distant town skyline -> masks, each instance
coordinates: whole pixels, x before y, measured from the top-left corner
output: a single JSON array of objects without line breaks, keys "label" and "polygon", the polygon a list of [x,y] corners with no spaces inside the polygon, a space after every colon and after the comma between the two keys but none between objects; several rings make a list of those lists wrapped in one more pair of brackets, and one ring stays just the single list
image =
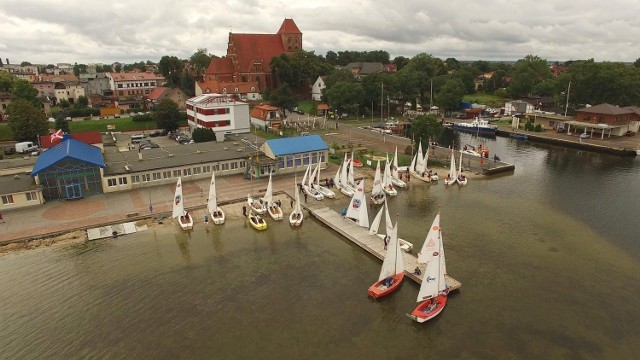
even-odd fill
[{"label": "distant town skyline", "polygon": [[219,56],[226,55],[228,33],[275,33],[285,17],[293,18],[303,34],[303,49],[325,56],[328,51],[387,51],[392,59],[397,56],[411,57],[423,52],[444,59],[451,57],[463,61],[515,61],[531,53],[552,62],[593,58],[597,61],[633,62],[640,57],[636,42],[640,35],[640,21],[632,10],[638,5],[628,0],[570,2],[553,0],[533,2],[517,0],[485,3],[452,0],[442,4],[412,0],[395,3],[392,8],[384,8],[390,4],[365,0],[353,2],[326,1],[322,2],[245,0],[241,1],[157,0],[152,3],[117,0],[108,2],[64,0],[55,2],[30,0],[3,0],[0,4],[0,21],[3,25],[0,40],[0,59],[16,64],[26,61],[36,64],[75,63],[129,63],[150,60],[157,63],[164,54],[186,59],[200,48],[206,48],[209,53]]}]

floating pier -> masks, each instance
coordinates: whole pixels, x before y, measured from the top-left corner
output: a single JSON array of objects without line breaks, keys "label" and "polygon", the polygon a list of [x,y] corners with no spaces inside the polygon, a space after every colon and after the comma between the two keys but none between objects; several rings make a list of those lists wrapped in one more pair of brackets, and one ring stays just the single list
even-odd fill
[{"label": "floating pier", "polygon": [[[320,202],[313,201],[302,205],[312,215],[327,226],[381,260],[383,260],[385,251],[382,239],[378,236],[369,234],[369,230],[359,226],[352,221],[343,217],[335,211]],[[405,275],[420,285],[422,282],[422,278],[426,268],[426,264],[418,264],[417,257],[412,254],[403,252],[403,258]],[[446,274],[446,283],[451,291],[459,289],[462,284],[457,280]],[[417,276],[414,272],[416,267],[420,268],[422,274]]]}]

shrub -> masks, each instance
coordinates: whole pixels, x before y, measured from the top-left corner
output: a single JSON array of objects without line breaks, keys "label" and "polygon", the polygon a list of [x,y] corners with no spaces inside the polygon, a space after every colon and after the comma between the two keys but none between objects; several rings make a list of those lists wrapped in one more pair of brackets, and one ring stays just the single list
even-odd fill
[{"label": "shrub", "polygon": [[153,121],[153,119],[152,114],[148,113],[150,114],[136,115],[135,114],[132,118],[133,122],[144,122]]},{"label": "shrub", "polygon": [[535,127],[535,132],[539,132],[543,131],[543,129],[541,124],[537,124]]}]

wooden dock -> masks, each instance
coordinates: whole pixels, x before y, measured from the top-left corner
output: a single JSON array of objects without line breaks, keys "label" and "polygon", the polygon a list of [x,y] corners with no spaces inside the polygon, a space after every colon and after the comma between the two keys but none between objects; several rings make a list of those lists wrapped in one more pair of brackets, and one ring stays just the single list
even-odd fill
[{"label": "wooden dock", "polygon": [[[379,259],[383,261],[385,252],[382,239],[375,235],[370,235],[368,229],[359,226],[352,221],[343,217],[335,211],[320,202],[313,201],[302,205],[309,213],[326,225]],[[417,257],[409,253],[403,252],[403,258],[405,269],[405,275],[419,284],[421,284],[426,265],[417,263]],[[461,283],[447,274],[446,281],[450,291],[456,290],[461,287]],[[417,276],[414,272],[416,267],[420,268],[422,275]]]}]

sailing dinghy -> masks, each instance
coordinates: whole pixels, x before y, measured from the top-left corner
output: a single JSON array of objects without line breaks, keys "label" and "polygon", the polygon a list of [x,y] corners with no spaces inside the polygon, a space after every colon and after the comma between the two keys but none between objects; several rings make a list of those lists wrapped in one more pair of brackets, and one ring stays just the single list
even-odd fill
[{"label": "sailing dinghy", "polygon": [[369,228],[369,223],[367,207],[365,201],[364,182],[364,178],[358,183],[356,191],[353,197],[352,197],[346,213],[346,217],[352,220],[362,227]]},{"label": "sailing dinghy", "polygon": [[398,168],[398,158],[397,147],[396,145],[394,157],[392,162],[391,171],[391,180],[392,184],[400,188],[402,188],[406,187],[406,183],[400,179]]},{"label": "sailing dinghy", "polygon": [[184,202],[181,177],[179,177],[176,186],[174,196],[173,206],[172,213],[172,218],[176,218],[178,221],[178,223],[183,230],[192,230],[194,222],[191,214],[184,209]]},{"label": "sailing dinghy", "polygon": [[440,212],[435,217],[424,243],[421,251],[418,256],[418,262],[427,264],[420,289],[418,294],[417,301],[421,302],[412,312],[409,316],[414,320],[420,323],[425,322],[433,318],[442,312],[446,305],[448,294],[448,288],[446,284],[446,265],[442,234],[440,226]]},{"label": "sailing dinghy", "polygon": [[380,171],[380,161],[378,160],[376,169],[374,177],[374,182],[370,198],[373,203],[377,205],[382,204],[386,198],[383,189],[381,176]]},{"label": "sailing dinghy", "polygon": [[382,179],[382,186],[383,190],[387,195],[392,196],[396,196],[398,191],[394,188],[391,175],[389,159],[387,154],[384,171]]},{"label": "sailing dinghy", "polygon": [[320,193],[325,197],[331,199],[335,197],[335,193],[326,186],[324,186],[320,185],[320,162],[318,162],[312,177],[313,181],[311,185],[311,187]]},{"label": "sailing dinghy", "polygon": [[313,174],[316,173],[311,171],[311,165],[309,164],[303,178],[302,183],[303,191],[308,195],[319,201],[324,199],[324,195],[323,195],[312,186],[313,182]]},{"label": "sailing dinghy", "polygon": [[[384,210],[386,229],[392,228],[392,223],[389,214],[387,201],[385,200],[384,206],[380,209],[370,226],[369,230],[369,234],[376,235],[382,239],[390,233],[386,232],[384,233],[387,235],[379,234],[378,233]],[[410,242],[405,240],[398,237],[398,241],[400,245],[401,250],[406,252],[410,252],[413,248],[413,244]]]},{"label": "sailing dinghy", "polygon": [[289,217],[289,219],[290,225],[295,226],[299,226],[302,224],[303,220],[303,214],[301,208],[299,189],[296,179],[295,184],[294,192],[295,194],[295,199],[294,208]]},{"label": "sailing dinghy", "polygon": [[267,211],[271,218],[275,220],[283,220],[283,213],[282,209],[278,205],[278,204],[273,201],[272,179],[272,175],[270,172],[269,176],[269,180],[265,194],[262,199],[263,203],[267,208]]},{"label": "sailing dinghy", "polygon": [[460,158],[458,171],[457,175],[456,180],[460,185],[466,185],[468,181],[467,177],[466,176],[462,174],[462,151],[460,154]]},{"label": "sailing dinghy", "polygon": [[211,182],[210,183],[209,196],[207,204],[207,209],[214,224],[219,225],[223,224],[225,220],[225,215],[223,211],[217,204],[216,186],[215,177],[215,172],[212,172]]},{"label": "sailing dinghy", "polygon": [[368,295],[376,299],[389,294],[397,289],[401,283],[404,277],[404,265],[401,251],[397,237],[397,222],[392,228],[387,227],[386,231],[390,238],[384,260],[383,261],[381,271],[377,282],[372,285],[368,290]]},{"label": "sailing dinghy", "polygon": [[457,182],[457,177],[458,179],[453,149],[452,148],[451,157],[450,168],[449,173],[445,179],[444,183],[446,184],[444,185],[451,185]]}]

